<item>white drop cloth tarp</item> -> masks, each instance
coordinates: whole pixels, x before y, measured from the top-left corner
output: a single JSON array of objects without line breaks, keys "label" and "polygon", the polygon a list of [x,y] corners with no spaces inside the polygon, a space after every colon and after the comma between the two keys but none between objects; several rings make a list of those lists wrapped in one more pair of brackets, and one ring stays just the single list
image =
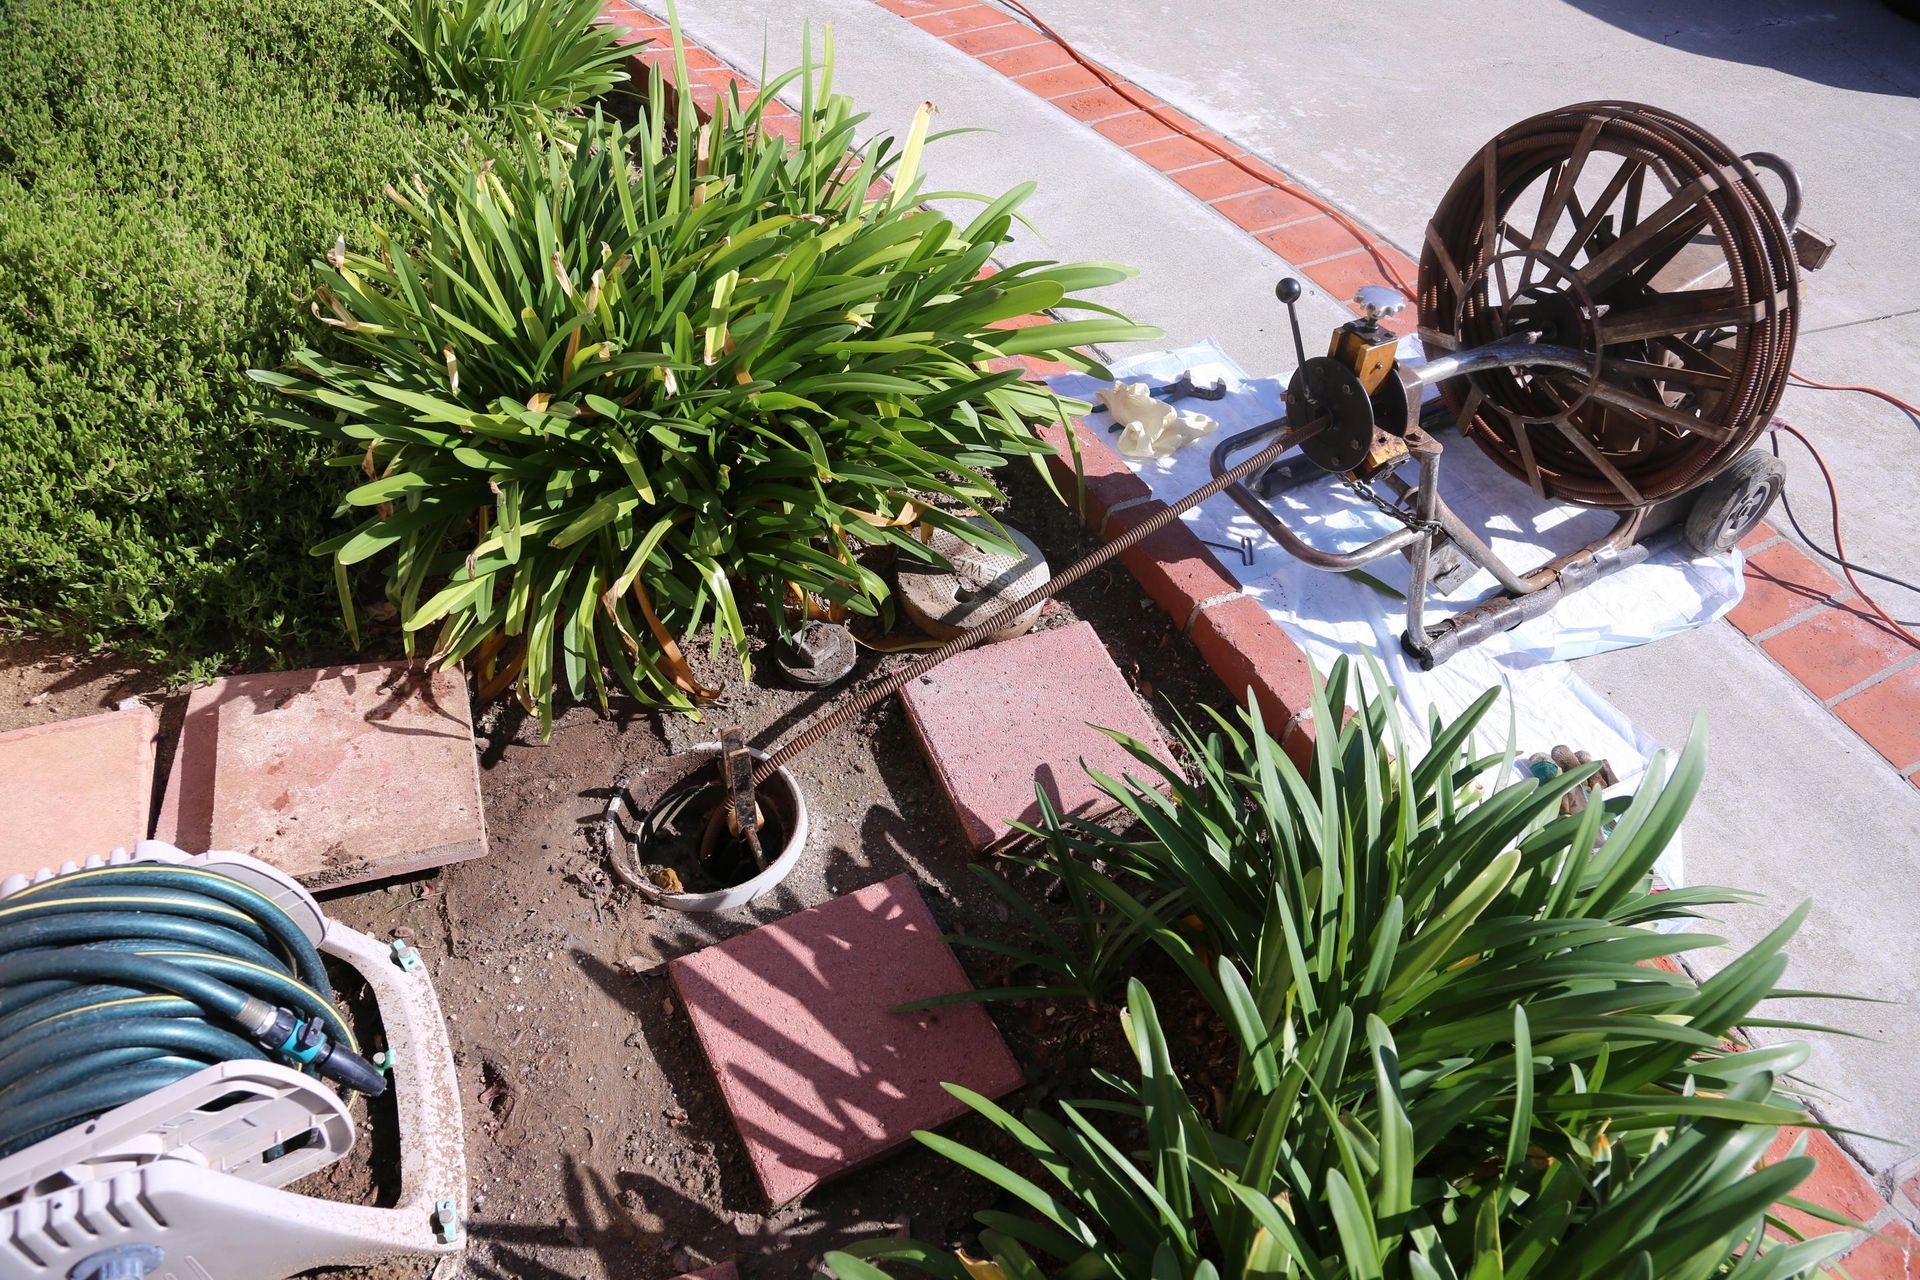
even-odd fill
[{"label": "white drop cloth tarp", "polygon": [[[1338,656],[1377,660],[1398,692],[1408,733],[1422,740],[1429,706],[1451,720],[1491,686],[1506,691],[1479,728],[1477,746],[1489,754],[1505,749],[1511,724],[1522,757],[1563,743],[1608,760],[1620,777],[1620,793],[1634,790],[1660,746],[1571,671],[1571,659],[1653,641],[1716,619],[1738,602],[1742,588],[1739,553],[1690,559],[1677,545],[1566,597],[1548,614],[1458,653],[1433,671],[1422,672],[1405,656],[1399,640],[1405,625],[1403,600],[1356,578],[1311,568],[1289,555],[1230,498],[1222,494],[1183,516],[1187,525],[1323,671]],[[1543,501],[1468,443],[1448,435],[1440,474],[1441,496],[1513,568],[1525,572],[1606,532],[1612,515]],[[1196,384],[1222,378],[1230,390],[1220,401],[1183,400],[1179,404],[1217,419],[1220,430],[1159,459],[1125,459],[1157,497],[1170,503],[1209,481],[1211,449],[1224,437],[1282,416],[1286,377],[1251,379],[1215,346],[1207,343],[1169,352],[1135,356],[1112,365],[1118,379],[1162,384],[1190,371]],[[1276,511],[1307,544],[1328,551],[1354,550],[1399,526],[1329,475],[1270,500]],[[1429,622],[1463,610],[1498,589],[1491,576],[1482,570],[1451,593],[1428,598]],[[1401,594],[1409,587],[1409,561],[1397,553],[1367,565],[1365,572]],[[1087,400],[1105,383],[1070,373],[1049,380],[1061,394]],[[1678,839],[1656,867],[1664,882],[1683,884]],[[1112,420],[1098,411],[1086,419],[1089,429],[1103,432]]]}]

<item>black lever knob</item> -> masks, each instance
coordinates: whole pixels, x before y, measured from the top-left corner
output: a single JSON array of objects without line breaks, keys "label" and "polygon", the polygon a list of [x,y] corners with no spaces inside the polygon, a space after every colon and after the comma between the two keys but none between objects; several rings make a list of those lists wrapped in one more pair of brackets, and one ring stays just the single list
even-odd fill
[{"label": "black lever knob", "polygon": [[1301,283],[1295,277],[1282,277],[1275,286],[1275,297],[1286,306],[1296,354],[1297,367],[1306,363],[1303,340],[1295,306],[1303,291]]}]

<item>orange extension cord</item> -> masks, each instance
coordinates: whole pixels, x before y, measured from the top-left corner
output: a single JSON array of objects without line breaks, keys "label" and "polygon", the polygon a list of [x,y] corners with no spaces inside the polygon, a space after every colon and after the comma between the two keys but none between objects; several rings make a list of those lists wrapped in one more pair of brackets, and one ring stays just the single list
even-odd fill
[{"label": "orange extension cord", "polygon": [[[1258,168],[1189,127],[1184,119],[1171,118],[1153,104],[1135,95],[1131,86],[1088,57],[1020,0],[994,0],[998,4],[1025,20],[1079,65],[1130,104],[1254,178],[1299,199],[1320,210],[1351,234],[1389,281],[1410,299],[1417,298],[1417,290],[1403,279],[1372,236],[1348,216],[1313,193],[1283,179],[1269,165]],[[1777,421],[1774,426],[1791,434],[1809,449],[1828,489],[1837,563],[1863,603],[1908,643],[1920,649],[1920,638],[1903,627],[1862,588],[1848,562],[1841,534],[1838,493],[1830,470],[1817,449],[1805,435],[1787,423]],[[1877,387],[1855,384],[1829,384],[1789,371],[1791,379],[1817,389],[1855,392],[1875,396],[1920,419],[1920,409]]]},{"label": "orange extension cord", "polygon": [[[1836,563],[1863,603],[1899,636],[1912,646],[1920,649],[1920,637],[1905,628],[1868,594],[1855,576],[1841,534],[1839,497],[1833,476],[1818,449],[1804,433],[1783,421],[1775,420],[1774,427],[1793,436],[1807,448],[1820,472],[1829,494]],[[1882,399],[1920,420],[1920,409],[1879,388],[1862,384],[1829,384],[1790,371],[1790,377],[1797,382],[1819,389],[1861,393]]]}]

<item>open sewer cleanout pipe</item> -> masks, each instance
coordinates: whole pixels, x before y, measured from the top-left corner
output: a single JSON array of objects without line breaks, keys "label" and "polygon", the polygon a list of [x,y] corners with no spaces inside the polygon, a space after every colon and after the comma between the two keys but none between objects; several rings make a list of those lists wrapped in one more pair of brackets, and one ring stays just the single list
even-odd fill
[{"label": "open sewer cleanout pipe", "polygon": [[[629,812],[626,775],[616,778],[603,819],[608,858],[616,877],[655,904],[684,912],[719,912],[745,905],[780,883],[798,865],[809,835],[809,814],[798,784],[786,767],[777,767],[755,794],[759,827],[755,834],[764,866],[747,841],[735,836],[713,817],[728,812],[728,791],[722,777],[705,762],[722,754],[722,742],[712,741],[691,748],[680,757],[694,761],[693,767],[649,806],[631,840],[619,821],[621,809]],[[763,762],[768,753],[751,748],[752,760]]]}]

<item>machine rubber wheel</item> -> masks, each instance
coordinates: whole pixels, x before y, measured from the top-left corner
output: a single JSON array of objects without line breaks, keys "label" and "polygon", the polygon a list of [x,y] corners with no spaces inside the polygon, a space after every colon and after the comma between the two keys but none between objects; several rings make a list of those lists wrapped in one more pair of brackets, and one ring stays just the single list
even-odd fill
[{"label": "machine rubber wheel", "polygon": [[1715,556],[1729,550],[1759,523],[1783,489],[1785,476],[1779,460],[1769,454],[1751,451],[1701,489],[1690,510],[1684,528],[1684,540],[1696,553]]}]

